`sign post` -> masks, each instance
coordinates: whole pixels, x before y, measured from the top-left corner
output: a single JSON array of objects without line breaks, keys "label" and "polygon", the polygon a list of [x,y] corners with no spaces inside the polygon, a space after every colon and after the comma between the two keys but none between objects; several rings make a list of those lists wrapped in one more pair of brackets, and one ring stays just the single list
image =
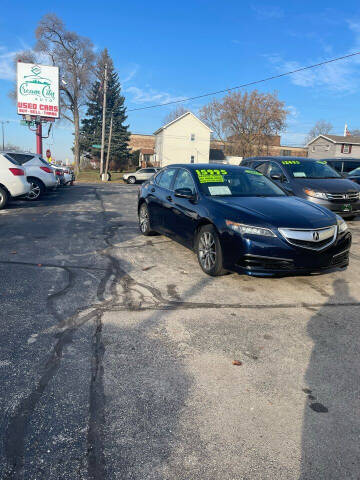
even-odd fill
[{"label": "sign post", "polygon": [[42,155],[42,123],[48,122],[52,122],[59,117],[59,68],[55,66],[50,66],[25,63],[19,61],[17,65],[17,114],[22,115],[28,126],[35,123],[36,127],[36,152]]}]

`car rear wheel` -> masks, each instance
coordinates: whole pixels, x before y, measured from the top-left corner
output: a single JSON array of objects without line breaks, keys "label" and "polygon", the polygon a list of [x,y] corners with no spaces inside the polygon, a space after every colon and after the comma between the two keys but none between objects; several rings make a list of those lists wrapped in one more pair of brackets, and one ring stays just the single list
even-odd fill
[{"label": "car rear wheel", "polygon": [[4,189],[0,187],[0,209],[2,209],[6,206],[8,199],[8,194],[5,189]]},{"label": "car rear wheel", "polygon": [[28,194],[26,195],[26,199],[33,201],[37,200],[44,192],[44,190],[45,190],[43,185],[39,180],[35,178],[30,178],[32,179],[29,179],[30,186],[30,190]]},{"label": "car rear wheel", "polygon": [[214,226],[212,225],[205,225],[200,230],[197,237],[196,246],[196,250],[199,263],[203,271],[207,274],[213,276],[219,276],[225,274],[226,272],[223,268],[223,258],[221,246],[218,234]]},{"label": "car rear wheel", "polygon": [[136,180],[137,179],[133,176],[132,176],[128,178],[127,181],[128,184],[135,184]]},{"label": "car rear wheel", "polygon": [[153,235],[155,232],[150,229],[150,216],[148,208],[146,203],[142,203],[139,210],[139,227],[142,234],[146,236]]}]

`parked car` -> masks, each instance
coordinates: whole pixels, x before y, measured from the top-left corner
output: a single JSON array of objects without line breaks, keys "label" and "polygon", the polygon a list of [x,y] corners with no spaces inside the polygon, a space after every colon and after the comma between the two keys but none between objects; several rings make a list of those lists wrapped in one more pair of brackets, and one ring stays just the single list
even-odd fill
[{"label": "parked car", "polygon": [[349,180],[344,178],[323,160],[318,160],[300,157],[253,157],[242,160],[241,165],[250,167],[268,176],[285,190],[292,194],[327,208],[349,219],[353,218],[360,213],[360,187]]},{"label": "parked car", "polygon": [[288,194],[285,190],[256,170],[235,166],[200,164],[180,164],[166,167],[139,188],[138,205],[139,227],[144,236],[157,232],[166,235],[195,250],[202,270],[213,277],[228,270],[263,275],[318,271],[336,267],[348,266],[351,236],[346,223],[342,218],[326,208]]},{"label": "parked car", "polygon": [[14,160],[9,156],[5,154],[0,154],[0,209],[3,209],[6,205],[9,199],[27,195],[30,190],[30,184],[27,180],[25,170]]},{"label": "parked car", "polygon": [[347,174],[355,169],[360,167],[360,159],[354,158],[327,158],[322,160],[326,161],[332,168],[333,168],[340,173],[347,177]]},{"label": "parked car", "polygon": [[21,152],[5,151],[5,153],[25,168],[27,178],[30,184],[30,190],[26,197],[29,200],[37,200],[46,190],[55,188],[57,185],[57,180],[53,169],[39,154],[25,153]]},{"label": "parked car", "polygon": [[360,185],[360,167],[358,167],[351,171],[346,175],[346,178]]},{"label": "parked car", "polygon": [[150,167],[146,168],[140,169],[138,171],[130,173],[127,173],[123,175],[123,180],[127,182],[129,184],[134,184],[141,181],[142,182],[147,180],[151,178],[159,169],[160,168]]},{"label": "parked car", "polygon": [[73,181],[73,175],[68,167],[56,166],[56,170],[57,170],[61,171],[63,176],[63,180],[62,184],[65,185],[70,185]]}]

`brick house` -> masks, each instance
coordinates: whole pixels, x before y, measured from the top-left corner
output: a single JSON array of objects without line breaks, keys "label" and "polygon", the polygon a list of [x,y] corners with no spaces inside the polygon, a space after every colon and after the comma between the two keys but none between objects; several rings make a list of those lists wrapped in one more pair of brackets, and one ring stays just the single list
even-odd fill
[{"label": "brick house", "polygon": [[354,136],[350,135],[346,136],[342,136],[326,134],[327,135],[319,135],[307,144],[309,157],[318,159],[327,158],[342,158],[351,157],[360,158],[360,136]]}]

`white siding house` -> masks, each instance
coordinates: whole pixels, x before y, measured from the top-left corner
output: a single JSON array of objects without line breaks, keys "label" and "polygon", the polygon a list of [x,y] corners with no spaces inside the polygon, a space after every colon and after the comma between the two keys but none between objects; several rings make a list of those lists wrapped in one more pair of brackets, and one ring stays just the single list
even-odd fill
[{"label": "white siding house", "polygon": [[198,118],[192,112],[188,112],[154,132],[155,138],[155,160],[161,167],[172,164],[179,163],[208,163],[209,159],[211,130]]}]

